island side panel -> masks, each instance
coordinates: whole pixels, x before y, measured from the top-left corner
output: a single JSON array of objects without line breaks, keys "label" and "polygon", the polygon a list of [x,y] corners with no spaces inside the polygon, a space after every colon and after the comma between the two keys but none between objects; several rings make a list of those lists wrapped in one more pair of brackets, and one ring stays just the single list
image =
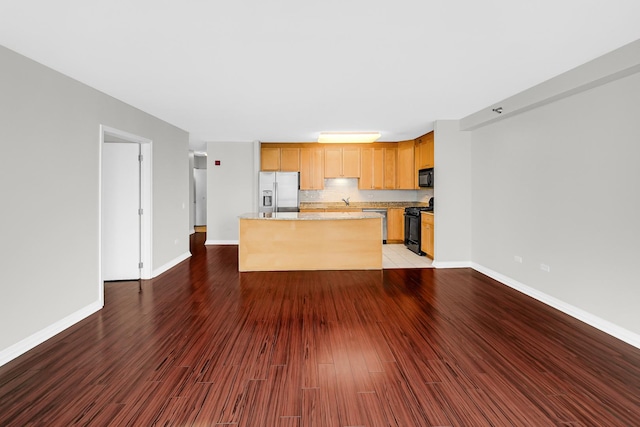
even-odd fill
[{"label": "island side panel", "polygon": [[382,227],[380,218],[366,218],[364,219],[334,220],[270,220],[240,219],[239,264],[239,271],[271,271],[318,270],[382,269]]}]

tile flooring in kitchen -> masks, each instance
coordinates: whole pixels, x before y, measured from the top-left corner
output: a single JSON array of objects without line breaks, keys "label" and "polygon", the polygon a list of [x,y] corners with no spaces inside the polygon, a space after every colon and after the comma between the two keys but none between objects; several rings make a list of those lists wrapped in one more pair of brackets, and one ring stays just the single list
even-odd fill
[{"label": "tile flooring in kitchen", "polygon": [[404,268],[432,268],[432,259],[425,256],[419,256],[410,250],[403,244],[383,244],[383,269]]}]

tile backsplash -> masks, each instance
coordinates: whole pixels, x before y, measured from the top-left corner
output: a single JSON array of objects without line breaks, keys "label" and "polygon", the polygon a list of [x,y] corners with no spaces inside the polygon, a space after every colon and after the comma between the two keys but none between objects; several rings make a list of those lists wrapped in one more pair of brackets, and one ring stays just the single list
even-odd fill
[{"label": "tile backsplash", "polygon": [[428,202],[429,198],[433,196],[433,189],[415,190],[360,190],[358,187],[358,180],[353,178],[324,179],[324,190],[300,190],[300,202],[339,202],[344,198],[349,198],[351,202],[407,201]]}]

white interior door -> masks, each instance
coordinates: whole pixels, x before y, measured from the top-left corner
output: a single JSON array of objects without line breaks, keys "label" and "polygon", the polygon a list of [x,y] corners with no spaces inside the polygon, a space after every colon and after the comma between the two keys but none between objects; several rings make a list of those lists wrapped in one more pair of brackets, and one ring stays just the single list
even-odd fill
[{"label": "white interior door", "polygon": [[102,266],[103,280],[136,280],[140,278],[140,219],[139,210],[141,205],[140,200],[140,165],[139,161],[140,145],[136,143],[110,143],[103,143],[102,164]]},{"label": "white interior door", "polygon": [[195,226],[201,226],[206,225],[207,213],[207,169],[194,169],[195,202]]}]

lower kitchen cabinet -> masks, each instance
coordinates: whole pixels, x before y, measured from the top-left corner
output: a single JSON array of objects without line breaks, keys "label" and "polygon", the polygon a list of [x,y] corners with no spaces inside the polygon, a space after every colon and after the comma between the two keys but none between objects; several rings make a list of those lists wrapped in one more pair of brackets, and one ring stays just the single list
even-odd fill
[{"label": "lower kitchen cabinet", "polygon": [[387,243],[400,243],[404,242],[404,208],[387,208]]},{"label": "lower kitchen cabinet", "polygon": [[422,212],[421,215],[421,250],[427,254],[427,256],[433,259],[434,255],[434,215]]},{"label": "lower kitchen cabinet", "polygon": [[348,208],[344,207],[346,208],[327,208],[323,210],[326,212],[362,212],[362,208]]}]

